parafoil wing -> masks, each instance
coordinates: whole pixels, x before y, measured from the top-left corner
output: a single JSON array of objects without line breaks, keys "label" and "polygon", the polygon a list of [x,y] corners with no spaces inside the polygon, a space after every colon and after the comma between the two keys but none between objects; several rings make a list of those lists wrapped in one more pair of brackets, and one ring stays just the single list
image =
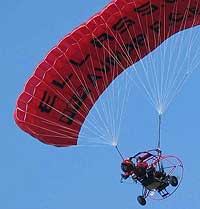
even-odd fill
[{"label": "parafoil wing", "polygon": [[19,127],[41,141],[48,144],[59,146],[77,145],[79,133],[83,123],[89,112],[101,94],[117,76],[129,66],[134,64],[157,47],[165,40],[172,35],[187,28],[200,24],[200,4],[198,0],[153,0],[149,1],[143,0],[114,0],[99,13],[94,16],[67,35],[50,51],[46,57],[37,67],[33,75],[26,84],[24,90],[18,99],[15,112],[15,120]]}]

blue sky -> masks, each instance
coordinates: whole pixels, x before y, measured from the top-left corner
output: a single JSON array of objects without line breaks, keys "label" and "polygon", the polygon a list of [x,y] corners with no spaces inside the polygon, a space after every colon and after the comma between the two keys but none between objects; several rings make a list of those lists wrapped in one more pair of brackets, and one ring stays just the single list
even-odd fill
[{"label": "blue sky", "polygon": [[[23,88],[25,82],[31,76],[36,65],[44,58],[46,53],[67,33],[101,9],[109,2],[105,0],[97,1],[88,0],[83,2],[79,0],[69,1],[58,0],[54,1],[38,1],[11,0],[2,2],[0,10],[0,23],[1,28],[0,41],[1,45],[0,49],[1,89],[0,93],[1,99],[0,103],[1,145],[0,160],[1,164],[0,183],[0,208],[5,209],[103,209],[115,208],[120,209],[140,208],[136,200],[137,195],[141,193],[139,185],[125,184],[120,183],[120,158],[113,146],[93,147],[78,147],[60,148],[44,145],[19,129],[14,122],[13,115],[17,98]],[[199,88],[200,76],[199,72],[195,71],[185,85],[182,90],[172,103],[163,118],[162,131],[162,146],[164,153],[178,155],[183,162],[185,170],[183,182],[177,192],[169,198],[163,201],[148,201],[146,208],[164,209],[177,207],[183,209],[191,208],[199,209],[199,192],[200,180],[198,163],[200,142],[199,125],[200,109]],[[126,110],[120,132],[119,147],[125,157],[140,151],[154,147],[156,143],[157,131],[157,113],[141,91],[133,86],[125,106]],[[199,27],[195,31],[199,33]]]}]

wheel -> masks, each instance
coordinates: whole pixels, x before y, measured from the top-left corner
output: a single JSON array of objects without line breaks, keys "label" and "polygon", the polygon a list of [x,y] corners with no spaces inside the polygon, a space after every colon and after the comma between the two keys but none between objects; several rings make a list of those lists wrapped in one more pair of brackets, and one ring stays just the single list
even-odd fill
[{"label": "wheel", "polygon": [[178,184],[178,180],[176,176],[171,176],[169,180],[169,183],[174,187],[176,187]]},{"label": "wheel", "polygon": [[138,195],[137,200],[140,204],[144,206],[145,204],[146,206],[146,201],[144,197],[143,196],[139,196]]}]

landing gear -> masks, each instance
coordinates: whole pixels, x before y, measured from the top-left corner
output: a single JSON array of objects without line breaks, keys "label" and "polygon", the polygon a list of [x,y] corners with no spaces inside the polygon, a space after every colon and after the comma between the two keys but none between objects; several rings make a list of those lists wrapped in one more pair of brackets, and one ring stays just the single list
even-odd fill
[{"label": "landing gear", "polygon": [[171,176],[169,180],[169,183],[172,185],[170,186],[176,187],[178,184],[178,180],[176,176]]},{"label": "landing gear", "polygon": [[150,191],[148,190],[143,186],[142,193],[142,195],[139,195],[137,198],[137,200],[140,204],[141,205],[143,206],[146,205],[146,199],[149,195]]},{"label": "landing gear", "polygon": [[146,198],[145,200],[144,196],[141,196],[141,195],[137,197],[137,201],[143,206],[146,205]]}]

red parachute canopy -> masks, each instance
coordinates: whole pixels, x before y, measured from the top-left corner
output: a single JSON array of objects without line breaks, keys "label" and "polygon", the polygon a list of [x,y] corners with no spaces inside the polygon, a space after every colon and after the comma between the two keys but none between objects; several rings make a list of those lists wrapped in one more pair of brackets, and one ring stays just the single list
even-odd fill
[{"label": "red parachute canopy", "polygon": [[37,67],[33,75],[26,84],[24,90],[18,99],[15,112],[15,120],[19,127],[41,141],[48,144],[59,146],[77,145],[79,132],[86,117],[98,98],[102,93],[115,78],[129,66],[138,61],[158,46],[165,40],[172,35],[180,31],[200,24],[200,0],[114,0],[100,12],[66,36],[50,51],[46,57]]}]

